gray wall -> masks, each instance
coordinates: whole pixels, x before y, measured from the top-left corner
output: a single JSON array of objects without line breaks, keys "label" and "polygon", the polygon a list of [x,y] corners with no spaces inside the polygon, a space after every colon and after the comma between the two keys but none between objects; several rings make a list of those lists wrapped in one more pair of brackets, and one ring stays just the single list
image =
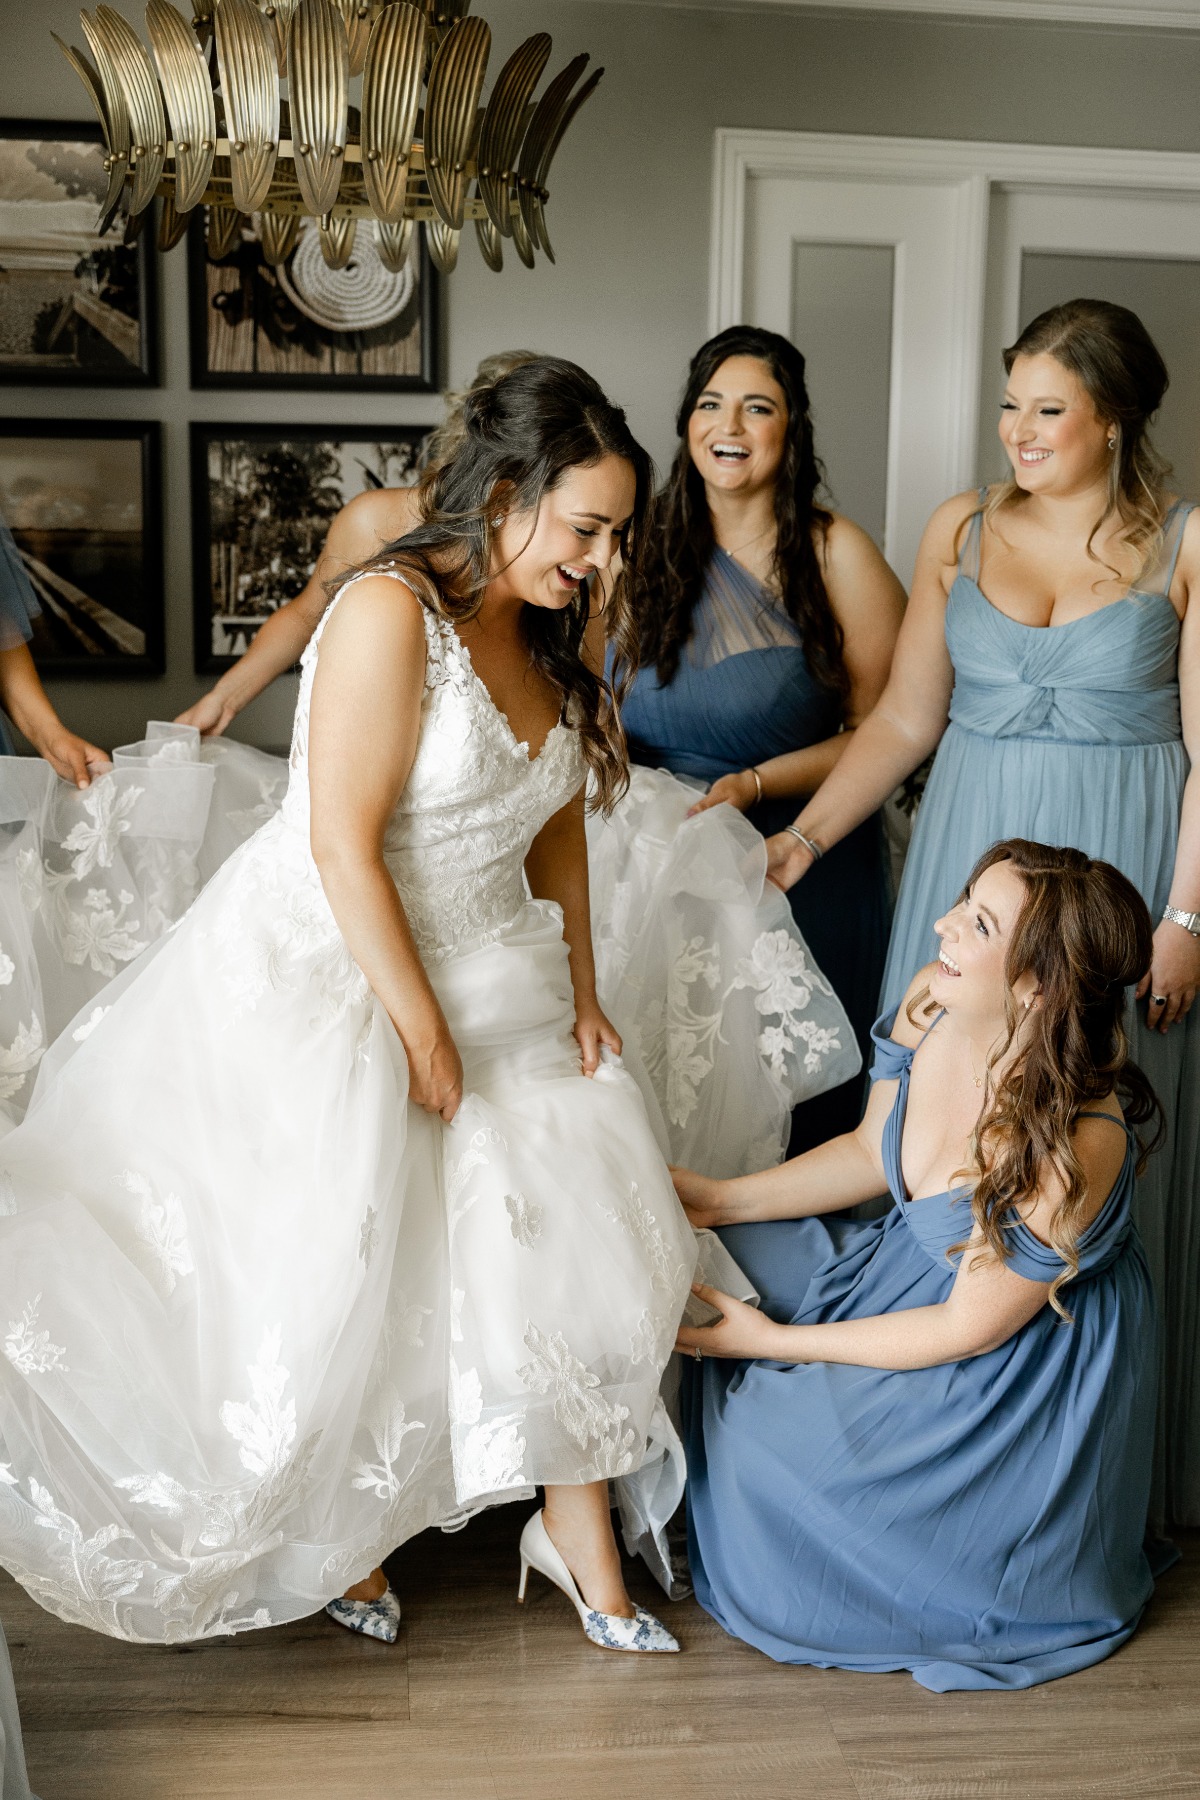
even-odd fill
[{"label": "gray wall", "polygon": [[[718,125],[1200,150],[1200,35],[882,15],[672,8],[589,0],[478,0],[495,31],[494,68],[525,35],[549,25],[556,35],[555,66],[580,47],[606,66],[606,79],[568,137],[553,171],[549,222],[559,264],[490,275],[465,237],[462,267],[449,281],[443,379],[459,384],[489,350],[520,345],[572,356],[590,368],[630,410],[632,422],[661,463],[671,455],[673,410],[686,360],[706,332],[712,134]],[[146,716],[169,717],[203,690],[191,667],[187,423],[190,418],[422,422],[438,416],[431,397],[191,393],[187,380],[183,247],[162,264],[164,384],[161,390],[122,394],[0,388],[0,411],[17,416],[158,417],[165,424],[168,672],[162,680],[118,684],[55,683],[54,699],[73,727],[110,744],[138,735]],[[73,119],[90,116],[82,89],[50,41],[50,31],[80,42],[76,0],[1,0],[0,115]],[[286,679],[241,716],[237,735],[273,746],[286,740],[294,687]],[[119,0],[120,9],[140,26],[142,6]]]}]

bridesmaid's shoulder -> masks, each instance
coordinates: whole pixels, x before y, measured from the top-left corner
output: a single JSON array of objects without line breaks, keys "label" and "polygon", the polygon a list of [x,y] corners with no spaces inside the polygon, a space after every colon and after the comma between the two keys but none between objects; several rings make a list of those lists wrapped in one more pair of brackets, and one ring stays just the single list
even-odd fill
[{"label": "bridesmaid's shoulder", "polygon": [[971,488],[956,493],[940,504],[931,515],[925,533],[925,543],[941,552],[943,561],[956,561],[961,547],[961,535],[970,518],[981,509],[979,489]]},{"label": "bridesmaid's shoulder", "polygon": [[882,551],[868,532],[849,517],[831,510],[818,546],[824,572],[827,578],[857,583],[870,573],[888,569]]}]

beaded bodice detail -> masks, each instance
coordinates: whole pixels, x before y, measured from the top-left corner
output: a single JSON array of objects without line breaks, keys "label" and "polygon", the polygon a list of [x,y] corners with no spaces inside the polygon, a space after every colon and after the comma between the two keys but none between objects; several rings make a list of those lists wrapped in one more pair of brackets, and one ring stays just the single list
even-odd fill
[{"label": "beaded bodice detail", "polygon": [[[409,777],[386,831],[384,853],[423,959],[436,962],[497,938],[529,900],[523,864],[536,833],[583,785],[585,767],[577,733],[563,722],[555,726],[535,759],[517,738],[472,667],[469,653],[449,622],[425,610],[426,666],[418,744]],[[307,833],[309,810],[308,759],[309,710],[321,636],[334,606],[352,583],[338,593],[304,653],[290,758],[290,780],[282,815]]]}]

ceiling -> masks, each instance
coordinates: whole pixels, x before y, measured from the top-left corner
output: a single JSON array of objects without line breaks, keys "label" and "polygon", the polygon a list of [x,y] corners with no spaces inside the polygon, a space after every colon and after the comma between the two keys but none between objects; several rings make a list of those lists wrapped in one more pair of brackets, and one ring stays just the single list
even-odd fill
[{"label": "ceiling", "polygon": [[774,4],[795,11],[832,9],[951,16],[960,18],[1003,19],[1200,30],[1200,0],[635,0],[641,5],[699,5],[734,10],[744,6],[762,7]]}]

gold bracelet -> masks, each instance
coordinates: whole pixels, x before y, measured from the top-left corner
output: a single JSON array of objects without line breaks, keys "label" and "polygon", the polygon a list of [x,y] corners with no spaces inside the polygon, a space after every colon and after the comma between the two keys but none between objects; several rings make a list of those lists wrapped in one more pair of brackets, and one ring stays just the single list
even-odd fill
[{"label": "gold bracelet", "polygon": [[762,779],[757,766],[750,766],[747,771],[753,775],[756,786],[756,795],[753,804],[758,805],[763,799],[764,793]]}]

